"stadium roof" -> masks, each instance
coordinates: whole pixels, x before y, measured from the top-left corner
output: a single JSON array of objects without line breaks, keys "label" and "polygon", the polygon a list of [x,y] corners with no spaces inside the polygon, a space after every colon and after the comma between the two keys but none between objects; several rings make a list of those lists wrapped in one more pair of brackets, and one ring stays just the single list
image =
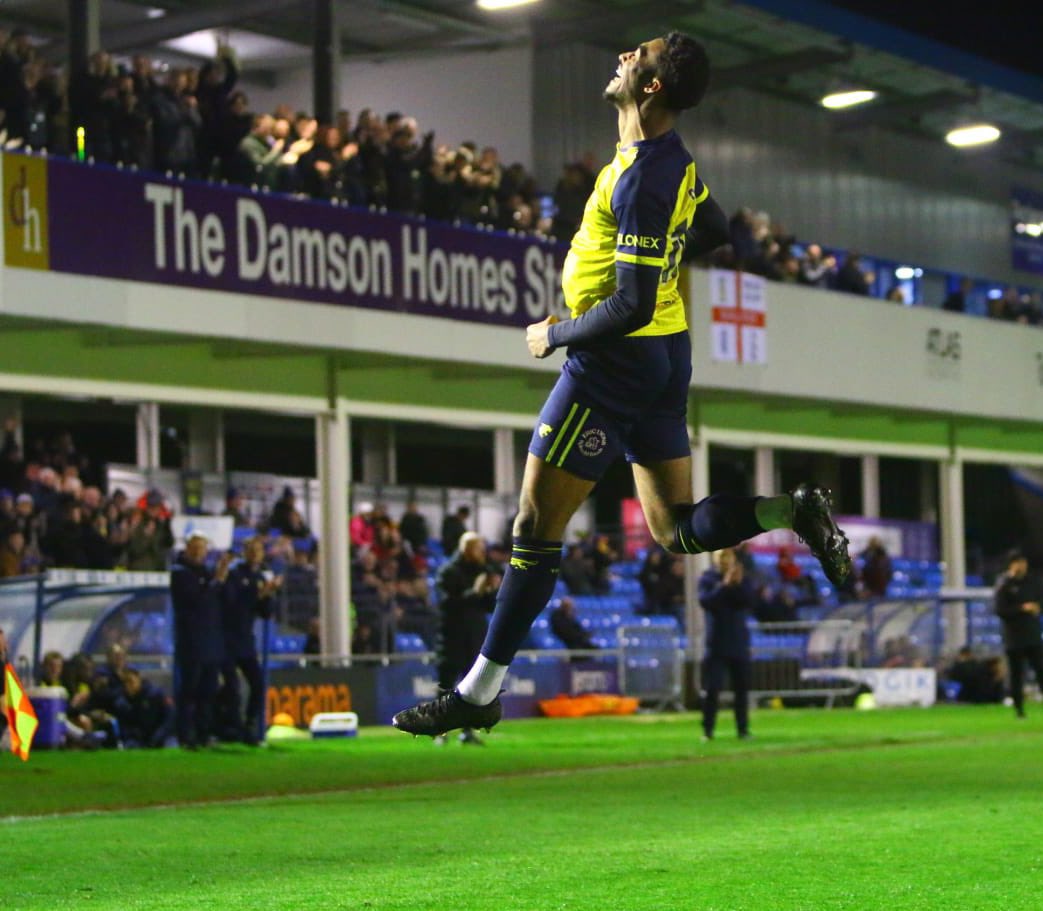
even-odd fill
[{"label": "stadium roof", "polygon": [[[340,0],[341,52],[345,59],[370,59],[493,48],[531,43],[546,46],[577,41],[616,51],[669,28],[685,29],[705,40],[715,67],[714,91],[740,86],[814,106],[829,91],[842,86],[866,87],[879,93],[873,103],[835,115],[838,130],[855,130],[876,126],[940,138],[955,125],[973,120],[995,123],[1003,132],[1000,153],[1024,163],[1043,165],[1043,79],[816,0],[662,0],[654,5],[638,0],[544,0],[510,12],[484,12],[471,0]],[[145,52],[174,65],[211,56],[219,35],[236,47],[245,69],[256,80],[274,84],[279,70],[306,64],[310,55],[312,2],[296,0],[101,0],[102,46],[117,53]],[[0,7],[0,21],[25,27],[59,57],[63,49],[67,0],[9,0]]]}]

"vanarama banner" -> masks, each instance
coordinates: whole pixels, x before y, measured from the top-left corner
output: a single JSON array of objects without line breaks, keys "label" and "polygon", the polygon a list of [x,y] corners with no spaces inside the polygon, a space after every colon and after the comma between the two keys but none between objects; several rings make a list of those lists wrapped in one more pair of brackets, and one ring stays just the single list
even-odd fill
[{"label": "vanarama banner", "polygon": [[224,187],[28,155],[3,154],[5,262],[9,266],[436,316],[521,327],[560,309],[560,271],[566,249],[564,245],[470,228],[455,228],[418,219]]}]

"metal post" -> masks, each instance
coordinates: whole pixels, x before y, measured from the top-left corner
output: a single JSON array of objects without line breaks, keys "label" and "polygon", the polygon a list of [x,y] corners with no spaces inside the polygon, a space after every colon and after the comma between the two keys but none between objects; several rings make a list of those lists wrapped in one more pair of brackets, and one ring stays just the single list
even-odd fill
[{"label": "metal post", "polygon": [[187,455],[187,468],[205,472],[219,472],[224,470],[223,414],[220,410],[206,409],[193,409],[189,415],[189,421]]},{"label": "metal post", "polygon": [[337,4],[334,0],[314,0],[313,61],[313,106],[316,117],[320,123],[333,124],[339,97],[340,35],[338,24]]},{"label": "metal post", "polygon": [[773,447],[757,447],[754,452],[755,457],[754,474],[754,496],[774,496],[777,492],[775,473],[775,455]]},{"label": "metal post", "polygon": [[514,436],[513,428],[495,428],[494,433],[494,489],[499,494],[513,494],[517,493]]},{"label": "metal post", "polygon": [[866,454],[861,457],[862,511],[863,516],[870,518],[880,518],[880,474],[879,457],[874,454]]},{"label": "metal post", "polygon": [[160,415],[158,403],[153,402],[139,403],[137,408],[136,423],[137,466],[142,469],[156,469],[160,467]]},{"label": "metal post", "polygon": [[36,594],[33,651],[32,675],[34,685],[40,672],[42,655],[42,628],[45,596],[45,574],[41,573],[36,578]]},{"label": "metal post", "polygon": [[350,549],[348,508],[350,451],[349,418],[339,405],[330,412],[317,416],[316,423],[318,477],[322,500],[322,534],[319,545],[320,619],[322,654],[351,656],[350,613]]},{"label": "metal post", "polygon": [[263,619],[261,666],[261,681],[262,703],[261,710],[257,719],[258,729],[256,733],[259,743],[264,743],[267,725],[267,710],[268,702],[267,698],[269,679],[270,644],[272,623],[271,618],[267,617]]},{"label": "metal post", "polygon": [[962,461],[954,455],[940,464],[940,506],[942,557],[945,564],[945,583],[947,587],[960,588],[965,587],[966,577],[965,524],[963,485],[963,470]]},{"label": "metal post", "polygon": [[[69,0],[67,5],[69,52],[67,72],[73,80],[86,73],[90,56],[100,48],[100,0]],[[78,110],[79,92],[70,92],[70,99],[75,107],[70,111],[69,126],[69,140],[70,148],[75,148],[76,129],[83,125],[83,111]]]}]

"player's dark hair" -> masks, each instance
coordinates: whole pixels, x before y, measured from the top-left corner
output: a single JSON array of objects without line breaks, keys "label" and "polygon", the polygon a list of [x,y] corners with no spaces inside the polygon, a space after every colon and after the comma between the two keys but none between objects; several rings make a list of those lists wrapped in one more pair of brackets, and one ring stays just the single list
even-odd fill
[{"label": "player's dark hair", "polygon": [[657,75],[663,86],[666,105],[671,110],[679,112],[696,106],[702,100],[709,84],[710,71],[708,55],[702,44],[690,36],[679,32],[671,32],[664,37],[665,46],[659,57]]}]

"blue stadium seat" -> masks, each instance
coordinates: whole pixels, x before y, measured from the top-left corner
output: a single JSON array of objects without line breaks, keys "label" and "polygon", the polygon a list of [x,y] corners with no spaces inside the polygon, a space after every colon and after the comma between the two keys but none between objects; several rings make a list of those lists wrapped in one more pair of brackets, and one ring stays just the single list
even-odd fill
[{"label": "blue stadium seat", "polygon": [[421,637],[414,633],[395,633],[394,650],[399,653],[422,653],[428,650],[426,645]]}]

